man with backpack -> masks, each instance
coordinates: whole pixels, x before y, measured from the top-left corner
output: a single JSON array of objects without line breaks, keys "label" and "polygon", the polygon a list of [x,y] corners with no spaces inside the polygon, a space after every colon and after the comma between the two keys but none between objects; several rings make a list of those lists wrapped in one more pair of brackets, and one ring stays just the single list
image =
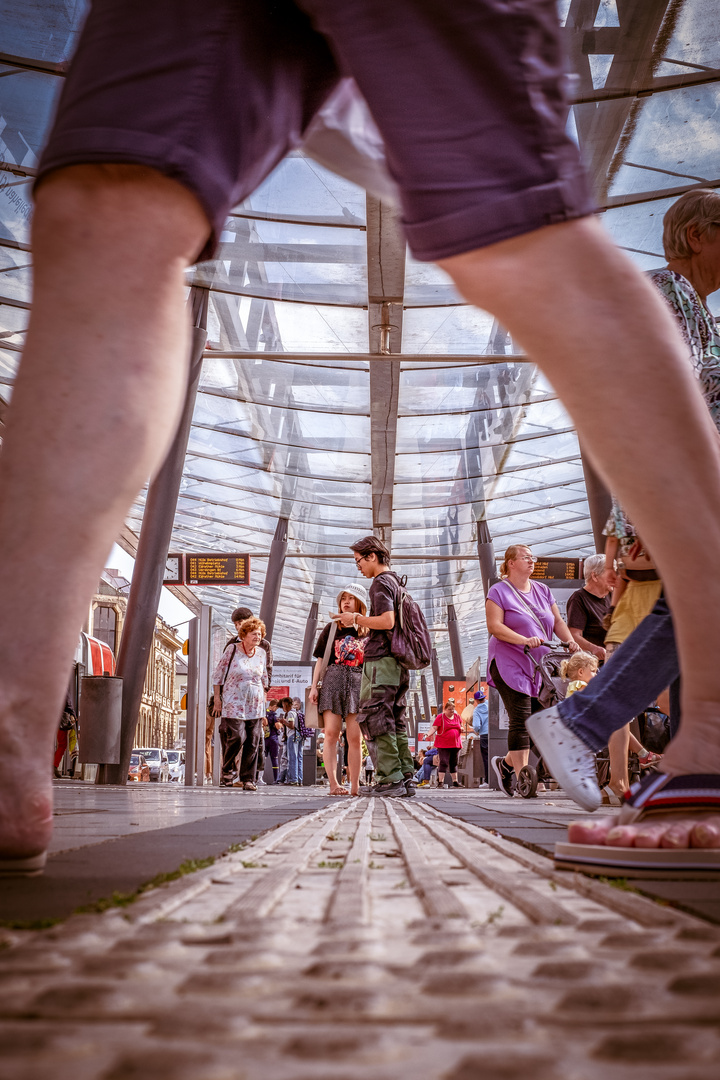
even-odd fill
[{"label": "man with backpack", "polygon": [[413,761],[409,750],[405,718],[405,698],[409,685],[408,671],[393,653],[393,631],[396,625],[396,614],[404,596],[404,584],[390,568],[390,553],[384,544],[375,536],[366,536],[351,546],[357,567],[364,576],[372,580],[369,590],[370,615],[362,615],[355,612],[340,613],[336,617],[340,625],[367,628],[359,709],[357,719],[366,742],[374,741],[376,752],[376,784],[359,788],[362,794],[407,797],[415,794]]}]

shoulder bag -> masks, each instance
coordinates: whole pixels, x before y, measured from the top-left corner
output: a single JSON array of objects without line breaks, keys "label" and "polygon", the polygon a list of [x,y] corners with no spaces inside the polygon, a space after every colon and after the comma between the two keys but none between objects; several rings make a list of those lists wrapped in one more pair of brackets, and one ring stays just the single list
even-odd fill
[{"label": "shoulder bag", "polygon": [[[321,686],[323,677],[327,669],[338,626],[337,620],[333,620],[328,636],[328,639],[322,660],[318,661],[320,668],[317,683],[318,690]],[[309,693],[306,693],[305,714],[305,723],[307,727],[312,728],[323,727],[322,717],[317,708],[317,703],[310,702]]]}]

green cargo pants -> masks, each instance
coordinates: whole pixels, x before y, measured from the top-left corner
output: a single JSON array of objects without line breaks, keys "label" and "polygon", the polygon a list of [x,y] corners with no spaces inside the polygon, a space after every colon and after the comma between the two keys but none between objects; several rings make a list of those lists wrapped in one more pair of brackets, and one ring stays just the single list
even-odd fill
[{"label": "green cargo pants", "polygon": [[376,782],[381,783],[400,781],[414,772],[413,760],[409,750],[405,718],[405,697],[409,684],[408,673],[392,656],[366,661],[363,667],[359,712],[357,719],[365,739],[374,741],[377,754]]}]

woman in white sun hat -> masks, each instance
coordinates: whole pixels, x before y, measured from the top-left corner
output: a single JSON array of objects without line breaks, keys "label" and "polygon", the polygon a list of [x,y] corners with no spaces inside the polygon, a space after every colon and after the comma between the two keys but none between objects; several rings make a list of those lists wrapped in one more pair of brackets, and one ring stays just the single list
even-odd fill
[{"label": "woman in white sun hat", "polygon": [[[337,744],[345,721],[348,744],[348,769],[351,795],[358,795],[358,790],[362,752],[361,748],[362,738],[356,717],[359,705],[365,635],[368,630],[355,626],[343,627],[332,620],[323,629],[319,636],[314,652],[319,661],[315,666],[309,700],[317,703],[318,713],[322,717],[325,735],[324,759],[330,786],[330,794],[334,796],[348,795],[348,790],[337,781]],[[345,585],[337,596],[338,611],[366,615],[368,606],[367,592],[363,585],[354,582]],[[328,652],[328,642],[332,631],[335,635]],[[322,662],[327,651],[327,666]]]}]

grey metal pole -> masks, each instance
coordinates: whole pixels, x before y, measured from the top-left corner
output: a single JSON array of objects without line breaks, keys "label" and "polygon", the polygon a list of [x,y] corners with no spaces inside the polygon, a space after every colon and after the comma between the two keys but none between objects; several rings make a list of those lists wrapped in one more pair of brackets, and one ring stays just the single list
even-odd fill
[{"label": "grey metal pole", "polygon": [[417,753],[419,749],[420,727],[421,719],[422,715],[420,707],[419,695],[415,691],[414,696],[414,702],[416,722],[415,737],[415,752]]},{"label": "grey metal pole", "polygon": [[288,539],[288,529],[289,519],[281,516],[278,520],[269,555],[263,592],[260,609],[260,617],[266,628],[266,638],[271,641],[282,582]]},{"label": "grey metal pole", "polygon": [[597,553],[603,552],[605,547],[605,538],[603,534],[603,530],[610,514],[612,502],[611,495],[584,450],[580,444],[580,451],[595,545]]},{"label": "grey metal pole", "polygon": [[199,646],[198,651],[198,691],[197,716],[195,766],[196,786],[204,786],[205,769],[206,708],[210,693],[210,663],[211,659],[210,640],[212,617],[212,609],[203,603],[198,621]]},{"label": "grey metal pole", "polygon": [[421,691],[426,722],[431,723],[432,718],[426,677],[422,672],[420,681],[421,685]]},{"label": "grey metal pole", "polygon": [[318,622],[319,602],[312,602],[306,625],[301,654],[301,662],[311,662]]},{"label": "grey metal pole", "polygon": [[433,648],[431,656],[431,668],[434,682],[436,702],[439,706],[441,703],[441,690],[439,664],[439,660],[437,650]]},{"label": "grey metal pole", "polygon": [[195,751],[197,740],[198,714],[198,703],[200,695],[198,691],[199,675],[199,617],[190,622],[188,632],[188,666],[187,689],[185,775],[184,782],[185,786],[195,786]]},{"label": "grey metal pole", "polygon": [[477,521],[477,547],[484,593],[486,597],[489,589],[498,579],[493,541],[486,521]]},{"label": "grey metal pole", "polygon": [[453,673],[456,679],[464,679],[465,671],[459,632],[459,623],[458,625],[454,604],[447,604],[448,618],[448,632],[450,643],[453,666]]},{"label": "grey metal pole", "polygon": [[116,671],[123,679],[123,695],[120,764],[107,767],[100,782],[108,784],[126,784],[152,642],[168,552],[171,538],[195,402],[202,368],[202,357],[206,339],[208,289],[192,287],[189,300],[193,318],[190,365],[185,403],[176,434],[163,465],[149,486]]}]

